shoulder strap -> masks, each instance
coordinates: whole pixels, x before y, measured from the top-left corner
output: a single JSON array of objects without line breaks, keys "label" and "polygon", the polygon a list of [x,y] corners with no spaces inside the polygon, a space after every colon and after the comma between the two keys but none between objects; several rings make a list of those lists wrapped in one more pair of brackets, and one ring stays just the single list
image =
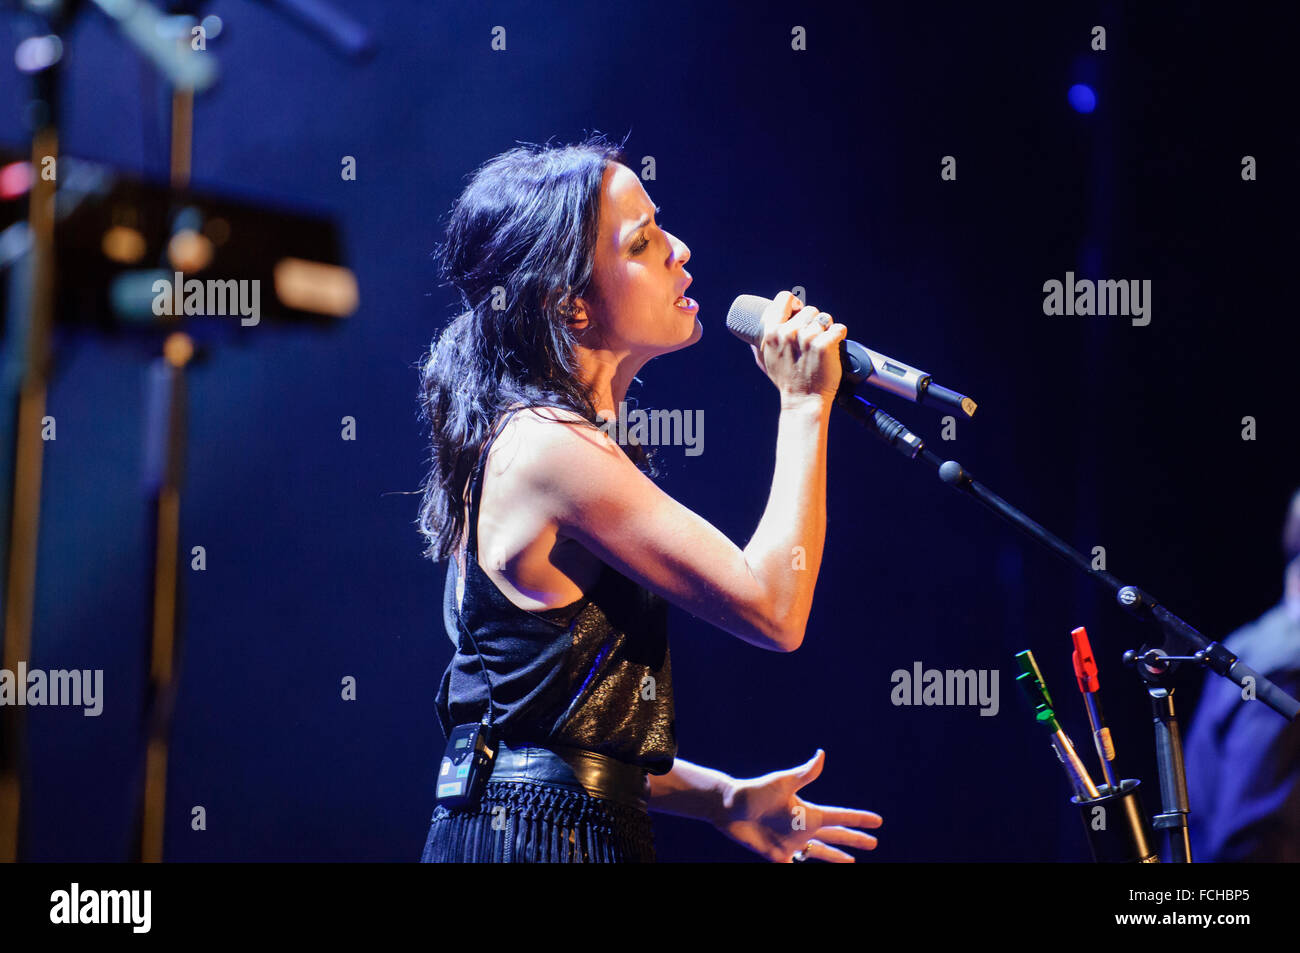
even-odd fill
[{"label": "shoulder strap", "polygon": [[517,407],[507,410],[487,437],[480,451],[477,463],[470,476],[470,499],[467,514],[468,528],[467,553],[467,568],[477,557],[477,532],[478,512],[481,499],[482,479],[487,464],[489,452],[493,443],[513,414],[525,407]]}]

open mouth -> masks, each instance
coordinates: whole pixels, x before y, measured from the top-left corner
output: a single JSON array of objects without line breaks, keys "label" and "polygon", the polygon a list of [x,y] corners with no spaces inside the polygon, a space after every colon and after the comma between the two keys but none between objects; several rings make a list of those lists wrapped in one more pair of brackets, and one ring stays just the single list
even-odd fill
[{"label": "open mouth", "polygon": [[695,300],[685,295],[678,297],[674,303],[675,307],[681,310],[693,313],[698,311],[699,305]]}]

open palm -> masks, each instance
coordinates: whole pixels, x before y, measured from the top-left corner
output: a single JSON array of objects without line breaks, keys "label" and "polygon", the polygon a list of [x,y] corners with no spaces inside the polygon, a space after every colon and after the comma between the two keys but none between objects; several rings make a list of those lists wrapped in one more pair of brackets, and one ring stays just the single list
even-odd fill
[{"label": "open palm", "polygon": [[831,845],[870,850],[877,846],[877,838],[856,828],[879,828],[883,822],[882,817],[874,812],[813,804],[799,797],[797,792],[820,776],[825,763],[825,751],[819,748],[813,758],[803,765],[736,782],[731,807],[719,828],[727,836],[773,862],[791,862],[794,854],[802,850],[806,858],[845,863],[855,862],[855,857]]}]

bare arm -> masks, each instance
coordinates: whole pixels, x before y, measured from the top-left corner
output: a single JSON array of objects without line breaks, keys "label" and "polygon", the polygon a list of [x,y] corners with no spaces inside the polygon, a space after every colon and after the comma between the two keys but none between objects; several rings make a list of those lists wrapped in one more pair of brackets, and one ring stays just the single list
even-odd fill
[{"label": "bare arm", "polygon": [[848,331],[838,324],[823,330],[812,307],[791,315],[791,296],[786,292],[765,333],[763,359],[780,392],[781,406],[773,481],[766,508],[753,536],[743,551],[712,524],[671,498],[635,467],[607,434],[587,426],[568,426],[521,414],[529,430],[523,491],[554,519],[559,533],[576,541],[610,566],[696,616],[756,646],[775,651],[793,651],[802,643],[821,560],[825,533],[825,456],[831,399],[839,380],[838,343]]},{"label": "bare arm", "polygon": [[880,827],[884,819],[878,814],[867,810],[821,805],[803,799],[798,792],[820,776],[827,756],[820,748],[806,764],[748,779],[736,779],[716,770],[676,759],[668,775],[650,776],[651,792],[649,806],[654,811],[708,821],[727,837],[772,861],[790,862],[797,851],[815,859],[836,862],[856,862],[842,847],[873,851],[878,839],[865,831]]},{"label": "bare arm", "polygon": [[778,428],[775,469],[767,506],[756,530],[744,550],[744,558],[755,577],[767,581],[775,614],[790,623],[788,651],[799,646],[809,617],[823,553],[826,528],[826,451],[830,402],[815,397],[794,399],[783,396]]},{"label": "bare arm", "polygon": [[656,812],[707,821],[715,826],[722,826],[732,805],[734,779],[723,772],[676,758],[670,772],[665,775],[649,775],[651,790],[649,808]]}]

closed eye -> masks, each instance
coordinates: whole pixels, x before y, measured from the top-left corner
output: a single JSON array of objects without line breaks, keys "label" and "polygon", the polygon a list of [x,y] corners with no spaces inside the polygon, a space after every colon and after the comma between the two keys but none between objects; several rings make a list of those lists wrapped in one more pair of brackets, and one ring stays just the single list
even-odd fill
[{"label": "closed eye", "polygon": [[[633,255],[637,255],[645,250],[649,243],[649,239],[643,233],[641,238],[634,243],[630,250]],[[661,232],[664,231],[662,223],[654,223],[655,227],[659,228]]]},{"label": "closed eye", "polygon": [[[637,255],[644,251],[650,242],[645,236],[643,226],[642,236],[631,246],[629,250],[632,255]],[[650,224],[660,229],[661,232],[664,231],[662,223],[657,223],[652,221]],[[661,212],[660,208],[656,206],[655,213],[657,215]]]}]

